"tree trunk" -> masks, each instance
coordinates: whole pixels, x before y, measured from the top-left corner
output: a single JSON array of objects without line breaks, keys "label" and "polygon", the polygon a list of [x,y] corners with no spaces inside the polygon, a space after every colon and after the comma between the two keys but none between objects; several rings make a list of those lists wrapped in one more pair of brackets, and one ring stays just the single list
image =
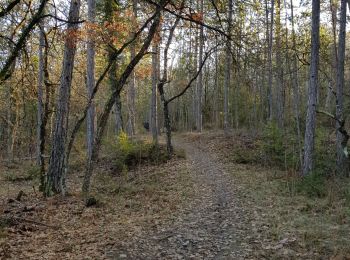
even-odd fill
[{"label": "tree trunk", "polygon": [[[122,110],[122,106],[120,94],[116,96],[115,105],[115,130],[117,135],[118,135],[123,131],[123,127]],[[115,88],[117,84],[117,79],[115,75],[111,81],[111,85],[113,89]]]},{"label": "tree trunk", "polygon": [[268,54],[268,70],[269,68],[268,77],[267,95],[268,97],[268,119],[271,121],[273,118],[273,101],[272,92],[273,76],[272,57],[273,37],[274,14],[274,0],[271,0],[271,7],[270,26],[269,35]]},{"label": "tree trunk", "polygon": [[305,176],[309,174],[313,170],[314,156],[315,133],[316,121],[316,108],[317,102],[318,80],[319,55],[320,37],[320,31],[319,33],[320,25],[320,0],[312,0],[312,21],[311,44],[311,53],[310,72],[310,76],[308,92],[307,112],[306,119],[306,125],[304,145],[304,161],[302,174]]},{"label": "tree trunk", "polygon": [[70,94],[74,64],[74,60],[76,49],[76,45],[77,37],[76,32],[78,28],[78,23],[73,23],[79,20],[80,0],[72,0],[71,2],[68,20],[69,20],[67,27],[67,33],[65,41],[63,62],[61,78],[59,89],[59,95],[56,109],[56,113],[51,153],[49,162],[49,166],[45,186],[45,195],[48,196],[54,193],[64,193],[65,189],[64,177],[65,167],[65,148],[67,136],[69,111]]},{"label": "tree trunk", "polygon": [[285,124],[283,123],[284,119],[284,97],[283,76],[283,64],[281,50],[282,47],[281,44],[281,0],[277,0],[276,15],[276,55],[277,73],[276,95],[276,107],[277,123],[280,129]]},{"label": "tree trunk", "polygon": [[[232,63],[231,54],[231,39],[226,39],[226,45],[225,54],[226,62],[225,67],[224,96],[224,128],[225,132],[227,131],[229,126],[228,117],[229,113],[228,109],[229,89],[231,81],[231,72],[232,66],[231,68]],[[227,31],[228,35],[231,35],[232,24],[233,8],[233,0],[229,0],[228,5],[228,14]]]},{"label": "tree trunk", "polygon": [[[128,111],[127,132],[128,136],[132,136],[135,135],[135,106],[136,86],[136,78],[135,71],[133,71],[130,78],[130,85],[128,89],[128,96],[127,94],[128,100]],[[135,32],[137,28],[137,0],[133,0],[133,28]],[[134,42],[131,46],[130,51],[130,59],[133,59],[135,56],[135,49],[136,45]]]},{"label": "tree trunk", "polygon": [[[151,118],[150,123],[152,136],[153,138],[153,142],[158,145],[158,128],[157,107],[157,94],[158,74],[158,65],[159,67],[158,61],[158,57],[157,59],[159,49],[158,44],[157,42],[154,42],[152,48],[152,53],[153,51],[152,58],[152,83],[151,104]],[[159,39],[154,39],[157,40]]]},{"label": "tree trunk", "polygon": [[[88,31],[87,54],[87,90],[88,98],[90,99],[92,95],[93,89],[95,85],[95,44],[93,38],[92,32],[92,28],[89,28]],[[94,132],[95,112],[94,103],[91,103],[88,110],[87,117],[87,150],[88,158],[91,158],[92,153],[92,149],[94,137]],[[91,27],[95,22],[96,3],[95,0],[88,0],[88,21]]]},{"label": "tree trunk", "polygon": [[40,185],[39,190],[43,191],[45,183],[45,165],[44,156],[46,132],[47,110],[49,94],[47,91],[46,96],[46,103],[44,108],[43,96],[44,92],[45,76],[45,66],[46,68],[45,55],[46,50],[45,33],[42,23],[40,27],[39,40],[39,57],[38,86],[38,101],[37,106],[38,104],[37,113],[37,165],[40,169]]},{"label": "tree trunk", "polygon": [[337,159],[336,163],[337,167],[337,174],[344,175],[348,173],[348,167],[347,142],[349,137],[345,131],[344,127],[343,108],[343,100],[344,78],[344,65],[345,55],[346,25],[346,12],[347,8],[346,3],[347,0],[341,0],[340,23],[338,42],[338,52],[337,75],[337,79],[336,102],[336,125],[337,155]]},{"label": "tree trunk", "polygon": [[[202,101],[203,81],[203,76],[202,69],[198,77],[197,86],[197,106],[196,113],[197,111],[196,119],[197,123],[196,128],[197,126],[197,131],[200,132],[202,131],[202,126],[203,122],[202,117]],[[198,67],[202,62],[203,58],[204,40],[204,27],[200,25],[199,45],[199,46]],[[204,14],[203,11],[204,5],[204,1],[200,0],[200,13],[203,17]]]},{"label": "tree trunk", "polygon": [[300,101],[299,85],[298,66],[297,62],[296,43],[295,30],[294,21],[294,15],[293,0],[291,0],[290,4],[291,6],[291,12],[292,34],[292,47],[293,51],[292,66],[292,74],[291,72],[293,91],[293,95],[294,111],[295,121],[297,133],[298,148],[299,152],[300,167],[301,167],[303,162],[302,155],[302,146],[300,120],[300,109],[299,111]]}]

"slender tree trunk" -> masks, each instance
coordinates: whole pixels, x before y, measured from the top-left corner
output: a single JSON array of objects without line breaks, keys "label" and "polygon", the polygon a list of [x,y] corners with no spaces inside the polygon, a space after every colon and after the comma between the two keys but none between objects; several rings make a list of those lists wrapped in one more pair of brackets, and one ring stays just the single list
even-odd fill
[{"label": "slender tree trunk", "polygon": [[[136,76],[135,71],[133,71],[130,78],[130,85],[128,89],[128,96],[127,94],[128,100],[128,112],[127,131],[128,135],[131,136],[135,135],[135,106],[136,86]],[[133,16],[134,14],[133,21],[133,28],[135,32],[137,28],[137,0],[132,0],[133,6]],[[134,42],[131,46],[130,51],[130,57],[132,60],[135,56],[135,49],[136,45]]]},{"label": "slender tree trunk", "polygon": [[293,89],[293,95],[294,111],[295,121],[297,133],[297,137],[299,149],[299,153],[300,167],[301,167],[303,162],[302,157],[302,146],[300,120],[300,112],[299,108],[300,104],[299,80],[298,71],[297,57],[296,48],[296,39],[294,21],[294,15],[293,0],[290,1],[291,8],[291,12],[292,34],[292,47],[293,51],[292,66],[292,73],[291,73]]},{"label": "slender tree trunk", "polygon": [[[196,119],[197,117],[197,130],[198,132],[202,132],[203,123],[202,116],[202,101],[203,81],[203,76],[202,69],[198,77],[197,86],[197,108],[196,110],[197,114]],[[202,62],[203,58],[204,40],[204,27],[200,26],[199,45],[198,67]],[[203,11],[204,5],[203,0],[200,0],[200,11],[201,15],[204,15]]]},{"label": "slender tree trunk", "polygon": [[277,123],[280,129],[285,124],[283,123],[284,119],[284,97],[283,76],[283,64],[281,50],[282,47],[281,44],[281,0],[277,0],[276,15],[276,64],[278,64],[277,69],[277,74],[276,95],[276,105]]},{"label": "slender tree trunk", "polygon": [[312,21],[311,44],[311,51],[310,74],[310,78],[308,92],[307,112],[306,119],[306,127],[304,145],[304,153],[303,176],[308,175],[313,170],[314,156],[315,133],[316,121],[316,108],[317,102],[318,80],[319,57],[320,35],[320,0],[312,0]]},{"label": "slender tree trunk", "polygon": [[39,40],[39,68],[38,75],[38,95],[37,126],[37,165],[40,169],[40,185],[39,190],[43,191],[45,183],[45,163],[44,156],[46,132],[47,113],[48,109],[47,110],[49,94],[46,90],[46,103],[44,108],[43,96],[44,92],[45,76],[45,69],[46,65],[45,56],[46,49],[45,34],[42,23],[40,27]]},{"label": "slender tree trunk", "polygon": [[[218,47],[216,47],[215,54],[215,79],[214,88],[215,86],[214,93],[214,116],[215,128],[219,128],[219,69],[218,69],[219,67],[218,62],[219,64],[218,55]],[[214,39],[216,39],[215,43],[217,46],[217,37]]]},{"label": "slender tree trunk", "polygon": [[[116,96],[115,105],[115,130],[117,135],[118,135],[123,131],[123,127],[122,108],[122,104],[120,94]],[[116,76],[113,76],[111,82],[112,80],[111,85],[113,89],[115,88],[117,84],[117,80]]]},{"label": "slender tree trunk", "polygon": [[272,57],[273,37],[274,14],[274,6],[275,0],[271,0],[271,5],[270,26],[269,35],[268,54],[268,66],[269,70],[268,79],[267,93],[268,99],[268,119],[271,121],[273,118],[273,101],[272,92],[273,76]]},{"label": "slender tree trunk", "polygon": [[45,195],[48,196],[52,194],[52,192],[57,193],[64,193],[65,191],[64,175],[65,169],[65,148],[67,136],[68,124],[69,108],[70,94],[74,64],[74,58],[75,56],[77,39],[76,32],[78,28],[78,23],[73,23],[79,20],[80,0],[72,0],[71,2],[68,20],[70,21],[67,26],[67,36],[65,41],[63,62],[61,78],[59,90],[60,91],[56,108],[56,113],[52,143],[51,156],[50,154],[49,166],[45,186]]},{"label": "slender tree trunk", "polygon": [[[226,41],[225,58],[226,58],[224,82],[224,128],[225,132],[228,130],[229,126],[228,115],[229,117],[228,105],[229,93],[229,89],[231,82],[231,71],[232,67],[231,48],[231,39],[227,39]],[[233,7],[233,0],[229,0],[228,5],[228,17],[227,28],[227,32],[230,37],[231,34],[232,25]]]},{"label": "slender tree trunk", "polygon": [[325,107],[326,111],[328,111],[332,109],[333,94],[333,90],[336,91],[337,71],[338,58],[337,43],[337,35],[336,37],[337,29],[337,6],[334,2],[334,0],[330,0],[331,17],[332,23],[332,35],[333,41],[332,56],[331,75],[327,92]]},{"label": "slender tree trunk", "polygon": [[344,68],[345,52],[346,44],[345,46],[346,34],[346,12],[347,8],[346,4],[347,0],[341,0],[340,23],[338,42],[338,52],[337,75],[337,79],[336,102],[336,123],[337,155],[337,173],[340,175],[344,175],[348,173],[348,157],[346,149],[347,149],[347,142],[349,138],[344,128],[345,121],[343,115],[343,100],[344,78]]},{"label": "slender tree trunk", "polygon": [[[90,99],[92,95],[93,89],[95,85],[95,44],[93,39],[92,30],[90,27],[88,30],[87,54],[87,88],[88,98]],[[94,132],[95,112],[94,103],[91,103],[87,114],[87,150],[88,158],[91,158],[92,153],[92,149],[94,137]],[[88,21],[90,24],[90,26],[95,23],[96,4],[95,0],[88,0]]]},{"label": "slender tree trunk", "polygon": [[158,74],[158,65],[159,67],[158,61],[158,57],[157,59],[159,49],[158,47],[158,43],[154,42],[152,48],[152,53],[153,51],[152,58],[152,83],[151,104],[151,121],[150,123],[153,140],[154,144],[158,144],[158,127],[157,108],[157,94]]}]

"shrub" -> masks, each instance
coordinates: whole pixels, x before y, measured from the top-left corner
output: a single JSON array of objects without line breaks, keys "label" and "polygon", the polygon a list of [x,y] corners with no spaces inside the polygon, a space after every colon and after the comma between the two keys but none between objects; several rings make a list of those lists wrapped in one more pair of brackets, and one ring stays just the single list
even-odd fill
[{"label": "shrub", "polygon": [[297,183],[296,188],[297,186],[297,191],[301,193],[310,197],[319,197],[319,198],[327,196],[327,192],[326,177],[324,173],[319,171],[313,171],[313,172],[306,176],[300,179]]},{"label": "shrub", "polygon": [[114,146],[115,160],[114,159],[115,166],[117,171],[121,172],[125,172],[130,169],[133,168],[142,163],[148,163],[157,164],[166,162],[169,159],[166,152],[166,148],[162,145],[156,145],[151,143],[147,143],[143,141],[133,141],[129,139],[127,135],[123,131],[117,136],[117,141]]},{"label": "shrub", "polygon": [[269,122],[265,127],[263,131],[262,138],[260,145],[260,152],[265,162],[270,165],[276,166],[283,169],[294,169],[298,168],[298,153],[297,144],[295,136],[286,129],[285,132],[280,128],[273,122]]}]

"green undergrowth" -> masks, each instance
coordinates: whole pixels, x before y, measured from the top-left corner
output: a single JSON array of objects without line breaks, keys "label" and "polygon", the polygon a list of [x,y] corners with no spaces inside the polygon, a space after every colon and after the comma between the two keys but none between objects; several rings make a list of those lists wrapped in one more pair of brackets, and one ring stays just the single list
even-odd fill
[{"label": "green undergrowth", "polygon": [[27,168],[22,169],[18,170],[18,169],[6,171],[5,176],[4,176],[6,181],[12,182],[16,182],[31,181],[39,180],[40,176],[40,168],[36,166],[27,166]]},{"label": "green undergrowth", "polygon": [[[165,163],[170,159],[167,153],[166,146],[163,144],[156,144],[152,142],[145,140],[133,140],[128,137],[125,132],[121,132],[114,141],[108,143],[107,146],[108,154],[112,156],[113,168],[118,172],[126,172],[137,167],[141,165],[147,164],[152,165],[159,165]],[[174,156],[180,158],[186,157],[183,151],[180,150],[175,152]]]}]

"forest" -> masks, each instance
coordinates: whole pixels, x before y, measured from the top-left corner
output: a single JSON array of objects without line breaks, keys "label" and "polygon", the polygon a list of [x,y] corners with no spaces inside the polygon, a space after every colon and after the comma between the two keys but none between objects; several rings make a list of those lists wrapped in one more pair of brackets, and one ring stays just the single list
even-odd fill
[{"label": "forest", "polygon": [[348,148],[349,136],[350,86],[347,23],[350,0],[77,0],[0,0],[0,259],[331,259],[335,260],[350,259],[350,164]]}]

